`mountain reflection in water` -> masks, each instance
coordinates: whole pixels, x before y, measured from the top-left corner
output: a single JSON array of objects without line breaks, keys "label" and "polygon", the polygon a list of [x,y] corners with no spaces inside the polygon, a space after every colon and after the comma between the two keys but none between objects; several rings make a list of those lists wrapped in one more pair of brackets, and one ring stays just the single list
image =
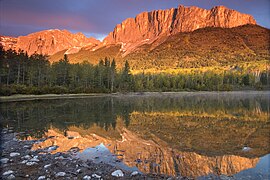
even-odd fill
[{"label": "mountain reflection in water", "polygon": [[[156,173],[194,177],[205,176],[209,174],[222,174],[231,176],[249,168],[255,168],[261,157],[269,153],[269,94],[253,95],[190,95],[136,96],[94,98],[71,100],[52,100],[10,103],[1,104],[4,126],[14,126],[17,131],[27,131],[25,139],[45,137],[52,137],[43,142],[34,145],[33,149],[43,148],[54,145],[60,146],[55,152],[65,152],[74,147],[79,147],[81,154],[86,149],[103,144],[116,157],[129,167],[137,167],[141,172],[150,173]],[[251,151],[243,151],[243,147],[250,147]]]}]

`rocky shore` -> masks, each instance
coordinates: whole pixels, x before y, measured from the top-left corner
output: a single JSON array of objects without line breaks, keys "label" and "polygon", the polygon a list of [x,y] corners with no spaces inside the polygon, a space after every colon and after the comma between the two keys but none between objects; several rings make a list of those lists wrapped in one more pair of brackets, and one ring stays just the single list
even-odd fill
[{"label": "rocky shore", "polygon": [[60,152],[53,154],[49,152],[58,146],[53,146],[42,149],[35,150],[31,150],[33,144],[46,140],[47,139],[42,139],[26,141],[22,141],[16,137],[21,133],[14,133],[12,127],[8,129],[2,129],[1,134],[1,179],[30,179],[37,180],[47,179],[45,180],[54,179],[81,179],[85,180],[92,179],[187,179],[182,177],[170,177],[165,175],[149,174],[145,174],[135,171],[131,172],[103,163],[94,163],[88,160],[84,161],[75,157],[77,152],[76,148],[64,153]]}]

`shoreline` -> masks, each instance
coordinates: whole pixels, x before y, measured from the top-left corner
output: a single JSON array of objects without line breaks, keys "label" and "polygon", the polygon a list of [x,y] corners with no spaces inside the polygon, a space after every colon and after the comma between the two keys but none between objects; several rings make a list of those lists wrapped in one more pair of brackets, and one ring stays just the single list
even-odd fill
[{"label": "shoreline", "polygon": [[270,98],[270,92],[269,90],[261,91],[249,90],[247,91],[192,91],[170,92],[138,92],[116,93],[93,93],[85,94],[87,93],[77,94],[51,94],[33,95],[29,95],[19,94],[8,96],[0,96],[0,103],[7,102],[31,101],[39,100],[43,100],[64,99],[79,99],[83,98],[102,97],[122,97],[143,96],[158,96],[177,95],[175,96],[182,95],[222,95],[220,96],[227,95],[268,95]]},{"label": "shoreline", "polygon": [[[180,176],[174,177],[163,174],[146,174],[136,171],[125,170],[119,167],[114,166],[102,162],[100,163],[95,163],[90,160],[81,160],[75,156],[78,152],[76,148],[67,152],[50,153],[50,148],[57,148],[57,146],[51,146],[44,149],[32,150],[33,144],[44,141],[48,138],[44,138],[33,140],[21,140],[17,138],[17,135],[26,133],[25,132],[15,133],[12,127],[2,129],[1,133],[1,148],[0,179],[32,179],[30,180],[39,179],[109,179],[169,179],[167,178],[187,180],[190,178]],[[121,170],[123,174],[121,176],[117,177],[111,173]]]}]

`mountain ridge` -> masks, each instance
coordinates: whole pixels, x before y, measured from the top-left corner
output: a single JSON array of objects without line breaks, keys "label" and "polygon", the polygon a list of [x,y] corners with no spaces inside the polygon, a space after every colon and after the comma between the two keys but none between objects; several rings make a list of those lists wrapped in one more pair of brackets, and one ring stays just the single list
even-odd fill
[{"label": "mountain ridge", "polygon": [[173,8],[164,10],[156,10],[148,12],[144,12],[139,14],[134,18],[129,18],[125,20],[121,23],[115,26],[114,31],[110,32],[108,36],[104,39],[102,43],[103,45],[112,44],[122,44],[122,51],[124,51],[124,55],[128,54],[132,50],[141,45],[151,43],[157,39],[161,36],[167,36],[179,33],[180,32],[191,32],[197,29],[208,27],[217,27],[230,28],[239,26],[247,24],[256,24],[255,19],[250,15],[241,13],[237,11],[228,8],[224,6],[216,6],[209,10],[193,6],[187,7],[181,5],[177,8]]},{"label": "mountain ridge", "polygon": [[[15,44],[7,46],[17,51],[22,50],[26,52],[30,55],[34,54],[35,53],[47,55],[52,55],[58,52],[63,50],[67,50],[67,54],[74,53],[78,52],[82,47],[87,46],[93,46],[93,47],[101,43],[100,42],[100,41],[93,38],[92,37],[88,38],[82,33],[81,32],[77,33],[74,33],[74,34],[67,30],[51,29],[47,29],[49,30],[44,30],[28,34],[27,36],[20,36],[16,38],[12,38],[16,40]],[[3,43],[3,39],[6,37],[2,37],[4,38],[1,38],[1,43],[4,47],[6,50],[5,46],[5,43]],[[10,45],[10,42],[6,43]]]},{"label": "mountain ridge", "polygon": [[[123,66],[125,61],[127,60],[133,70],[154,68],[158,69],[175,68],[188,68],[204,66],[223,65],[238,62],[244,62],[269,59],[270,55],[269,51],[270,47],[270,30],[257,25],[244,25],[239,27],[229,28],[225,28],[209,27],[196,30],[191,32],[180,33],[166,37],[166,36],[156,40],[161,42],[155,42],[148,44],[144,44],[138,47],[131,53],[123,57],[121,51],[121,44],[113,44],[105,46],[94,51],[90,51],[83,48],[78,53],[69,55],[69,58],[72,63],[87,61],[93,64],[97,64],[101,58],[116,58],[119,68]],[[64,52],[58,52],[50,57],[51,61],[57,61],[63,57]]]},{"label": "mountain ridge", "polygon": [[16,39],[11,39],[15,44],[9,43],[7,38],[1,38],[1,44],[5,40],[4,44],[18,51],[20,49],[26,51],[30,55],[36,52],[42,54],[48,54],[51,62],[60,60],[64,54],[68,54],[71,62],[74,63],[87,61],[96,65],[101,58],[109,57],[117,59],[119,65],[122,66],[124,61],[128,60],[133,68],[147,67],[151,68],[156,66],[161,67],[196,67],[199,61],[205,66],[227,62],[255,59],[265,59],[269,58],[269,30],[257,25],[255,19],[250,15],[241,13],[223,6],[217,6],[208,10],[193,6],[187,7],[180,5],[179,7],[163,10],[156,10],[148,12],[143,12],[139,14],[134,18],[128,18],[120,24],[116,25],[113,31],[101,42],[93,38],[87,38],[81,33],[73,34],[66,30],[46,30],[30,34],[26,36],[21,36]]}]

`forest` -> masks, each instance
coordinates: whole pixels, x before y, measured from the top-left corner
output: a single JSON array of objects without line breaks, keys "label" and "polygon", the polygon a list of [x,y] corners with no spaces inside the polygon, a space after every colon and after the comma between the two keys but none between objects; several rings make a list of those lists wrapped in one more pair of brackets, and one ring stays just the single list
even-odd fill
[{"label": "forest", "polygon": [[0,95],[5,96],[15,94],[42,94],[89,93],[102,93],[125,92],[163,91],[222,91],[239,90],[254,89],[261,90],[268,85],[270,74],[266,71],[261,72],[259,76],[253,73],[240,70],[236,68],[232,70],[219,72],[208,71],[204,72],[180,73],[175,74],[163,73],[144,73],[132,74],[128,61],[125,61],[124,67],[119,69],[116,65],[116,59],[102,58],[96,66],[85,61],[81,63],[72,64],[69,62],[68,55],[64,55],[63,59],[57,62],[50,63],[48,56],[38,54],[34,54],[30,56],[26,53],[22,51],[17,52],[13,50],[5,50],[0,46]]}]

